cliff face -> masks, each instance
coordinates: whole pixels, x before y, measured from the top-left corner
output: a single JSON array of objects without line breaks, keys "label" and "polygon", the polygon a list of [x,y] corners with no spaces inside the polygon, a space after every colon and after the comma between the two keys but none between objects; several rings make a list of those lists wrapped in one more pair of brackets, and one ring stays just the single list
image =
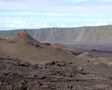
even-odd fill
[{"label": "cliff face", "polygon": [[[88,27],[72,28],[49,28],[33,30],[28,30],[29,34],[34,38],[40,40],[38,41],[48,42],[55,43],[70,44],[88,44],[86,43],[91,44],[99,44],[112,43],[112,26],[110,25],[106,26],[102,26]],[[1,36],[5,35],[5,36],[14,34],[19,31],[17,30],[13,31],[0,31],[0,35],[3,35]]]}]

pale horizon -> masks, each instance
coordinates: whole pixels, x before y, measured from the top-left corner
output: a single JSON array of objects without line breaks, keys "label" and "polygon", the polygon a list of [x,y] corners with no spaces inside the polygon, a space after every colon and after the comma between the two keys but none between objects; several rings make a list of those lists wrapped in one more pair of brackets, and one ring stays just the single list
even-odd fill
[{"label": "pale horizon", "polygon": [[112,1],[110,0],[0,0],[0,30],[11,30],[24,28],[27,29],[37,29],[42,28],[61,27],[74,27],[91,26],[95,26],[108,25],[112,25],[112,19],[111,21],[112,15],[111,9],[112,11]]}]

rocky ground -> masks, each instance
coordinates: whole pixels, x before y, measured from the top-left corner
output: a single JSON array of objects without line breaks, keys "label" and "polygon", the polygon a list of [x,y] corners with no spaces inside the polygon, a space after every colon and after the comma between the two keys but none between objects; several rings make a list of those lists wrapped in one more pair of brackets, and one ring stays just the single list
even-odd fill
[{"label": "rocky ground", "polygon": [[62,62],[56,61],[54,61],[42,64],[31,64],[27,62],[25,62],[16,58],[0,58],[0,90],[112,90],[112,78],[109,78],[95,72],[88,70],[84,69],[79,65],[74,64],[76,63],[61,61]]}]

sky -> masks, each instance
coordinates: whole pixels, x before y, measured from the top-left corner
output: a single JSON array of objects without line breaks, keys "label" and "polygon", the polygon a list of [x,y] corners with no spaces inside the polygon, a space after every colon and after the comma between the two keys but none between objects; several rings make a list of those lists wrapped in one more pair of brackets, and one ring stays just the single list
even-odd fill
[{"label": "sky", "polygon": [[27,28],[30,29],[42,28],[53,27],[73,27],[88,26],[92,26],[107,25],[111,25],[112,23],[112,0],[0,0],[0,30],[4,30],[19,29]]}]

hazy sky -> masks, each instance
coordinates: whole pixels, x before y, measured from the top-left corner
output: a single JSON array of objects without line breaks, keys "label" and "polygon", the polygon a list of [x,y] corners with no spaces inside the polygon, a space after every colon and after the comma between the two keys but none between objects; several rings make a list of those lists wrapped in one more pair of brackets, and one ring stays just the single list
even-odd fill
[{"label": "hazy sky", "polygon": [[73,27],[84,26],[99,25],[103,25],[112,24],[112,0],[0,0],[0,28],[1,30],[5,29],[9,29],[28,28],[36,28],[53,27]]}]

